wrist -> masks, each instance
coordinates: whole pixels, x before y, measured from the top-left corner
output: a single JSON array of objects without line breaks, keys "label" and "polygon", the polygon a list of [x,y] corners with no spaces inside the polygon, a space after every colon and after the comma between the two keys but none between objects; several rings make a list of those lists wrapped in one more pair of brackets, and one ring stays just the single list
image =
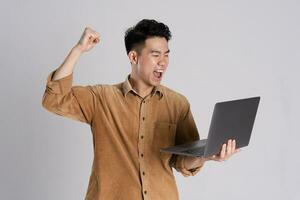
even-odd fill
[{"label": "wrist", "polygon": [[72,49],[71,51],[73,52],[81,55],[81,54],[85,52],[83,50],[81,46],[82,45],[76,44]]}]

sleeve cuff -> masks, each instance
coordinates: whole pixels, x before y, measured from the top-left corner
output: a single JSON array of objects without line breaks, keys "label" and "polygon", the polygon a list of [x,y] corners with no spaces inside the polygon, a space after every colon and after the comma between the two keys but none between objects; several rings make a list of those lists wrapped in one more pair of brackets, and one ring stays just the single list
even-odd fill
[{"label": "sleeve cuff", "polygon": [[203,165],[197,167],[192,169],[189,169],[189,170],[185,168],[184,162],[185,156],[177,156],[176,164],[175,165],[175,169],[179,172],[183,174],[183,176],[187,177],[189,176],[193,176],[197,174],[199,172]]},{"label": "sleeve cuff", "polygon": [[54,81],[52,80],[53,76],[56,71],[56,70],[52,72],[51,72],[48,77],[47,80],[47,91],[48,91],[55,94],[65,94],[71,90],[73,78],[73,73],[72,73],[69,75],[60,79]]}]

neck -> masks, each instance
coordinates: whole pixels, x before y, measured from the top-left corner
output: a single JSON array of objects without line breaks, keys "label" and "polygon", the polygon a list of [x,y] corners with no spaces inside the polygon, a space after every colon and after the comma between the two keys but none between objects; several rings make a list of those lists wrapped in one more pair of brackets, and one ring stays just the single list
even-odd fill
[{"label": "neck", "polygon": [[133,89],[143,98],[150,94],[154,87],[155,86],[151,86],[147,85],[141,81],[141,80],[137,78],[132,74],[130,74],[130,76],[129,81]]}]

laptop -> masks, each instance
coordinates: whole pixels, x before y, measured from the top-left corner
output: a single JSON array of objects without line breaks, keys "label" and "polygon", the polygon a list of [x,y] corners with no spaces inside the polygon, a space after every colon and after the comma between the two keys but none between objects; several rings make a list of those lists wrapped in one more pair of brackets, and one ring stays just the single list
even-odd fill
[{"label": "laptop", "polygon": [[260,97],[252,97],[248,98],[228,101],[223,102],[219,102],[215,104],[207,139],[200,140],[187,143],[166,148],[162,148],[161,152],[169,153],[173,154],[190,156],[197,157],[208,157],[219,154],[221,150],[223,144],[226,143],[230,139],[236,139],[236,148],[241,148],[246,146],[249,144],[250,138],[254,123],[260,99]]}]

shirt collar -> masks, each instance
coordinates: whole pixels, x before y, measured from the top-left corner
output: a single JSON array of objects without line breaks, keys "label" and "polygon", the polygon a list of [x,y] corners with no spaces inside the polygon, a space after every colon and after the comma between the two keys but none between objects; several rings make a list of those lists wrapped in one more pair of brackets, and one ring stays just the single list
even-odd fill
[{"label": "shirt collar", "polygon": [[[129,81],[130,75],[128,75],[122,85],[122,89],[124,97],[126,97],[126,95],[130,92],[132,92],[136,94],[137,96],[138,94],[133,88]],[[159,86],[154,87],[151,93],[151,97],[152,96],[155,94],[159,95],[159,99],[161,99],[163,96],[163,90],[161,85],[157,85]]]}]

